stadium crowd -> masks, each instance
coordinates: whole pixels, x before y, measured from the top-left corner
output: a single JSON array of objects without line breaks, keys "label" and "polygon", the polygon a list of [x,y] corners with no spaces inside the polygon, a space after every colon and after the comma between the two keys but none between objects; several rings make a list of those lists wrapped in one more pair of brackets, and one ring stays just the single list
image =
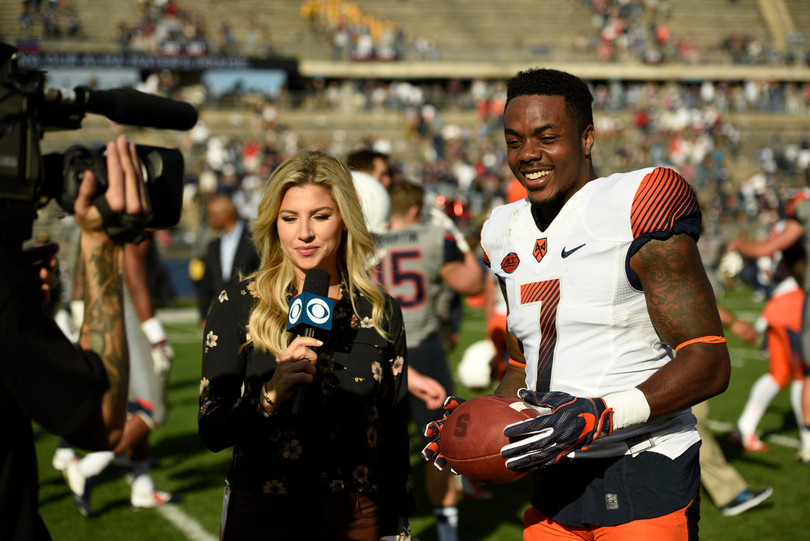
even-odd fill
[{"label": "stadium crowd", "polygon": [[[581,0],[591,13],[592,32],[574,36],[571,45],[580,60],[623,63],[645,63],[785,65],[810,63],[810,51],[806,34],[799,29],[787,36],[787,47],[782,52],[772,44],[734,27],[725,29],[711,45],[691,34],[678,33],[670,22],[671,13],[684,7],[661,0]],[[136,50],[168,55],[240,54],[257,57],[266,57],[273,45],[269,30],[250,17],[239,23],[221,19],[212,28],[193,6],[172,0],[137,0],[140,13],[138,20],[118,22],[115,40],[122,51]],[[357,3],[343,0],[306,0],[300,3],[300,16],[314,36],[331,49],[332,60],[370,61],[413,60],[452,60],[453,52],[437,44],[437,37],[408,30],[401,22],[362,9]],[[65,0],[22,0],[20,4],[20,26],[23,39],[39,36],[48,39],[84,39],[80,12]],[[506,47],[520,54],[523,48],[521,39]],[[540,55],[548,54],[550,46],[544,45],[531,50]]]},{"label": "stadium crowd", "polygon": [[[763,44],[751,35],[731,33],[712,46],[702,48],[694,35],[677,35],[667,23],[671,10],[680,8],[676,5],[673,9],[666,0],[583,0],[583,4],[589,5],[592,10],[592,24],[598,34],[589,38],[580,35],[576,43],[576,47],[592,52],[598,61],[640,61],[646,64],[658,64],[672,62],[691,64],[716,64],[723,63],[746,64],[783,64],[804,60],[791,51],[785,55],[781,54],[770,44]],[[791,37],[796,44],[804,44],[805,38],[801,33]]]},{"label": "stadium crowd", "polygon": [[313,31],[324,36],[332,44],[334,60],[395,60],[400,56],[404,37],[403,32],[391,20],[379,18],[373,14],[362,10],[356,3],[339,0],[308,0],[301,4],[300,14],[308,23]]},{"label": "stadium crowd", "polygon": [[41,35],[46,38],[79,38],[82,34],[82,28],[74,6],[70,5],[66,0],[49,0],[45,2],[38,0],[22,0],[19,5],[19,22],[23,39],[30,38],[35,27],[41,27]]},{"label": "stadium crowd", "polygon": [[[500,143],[504,96],[503,83],[478,80],[468,86],[452,81],[446,85],[399,82],[334,81],[312,86],[305,96],[295,101],[301,109],[314,111],[349,111],[369,114],[370,123],[376,110],[401,114],[413,144],[374,135],[358,141],[349,141],[340,129],[316,144],[342,157],[356,147],[370,147],[390,155],[396,176],[422,181],[429,192],[464,201],[474,216],[483,216],[502,196],[509,180]],[[739,196],[734,186],[757,184],[730,177],[729,165],[740,158],[741,128],[726,120],[731,113],[758,112],[805,116],[810,110],[810,85],[780,84],[752,80],[736,84],[704,82],[700,85],[610,82],[593,84],[594,108],[599,113],[596,128],[606,148],[601,157],[601,166],[626,169],[645,164],[673,166],[699,190],[711,190],[725,213],[751,205],[747,187]],[[216,135],[205,123],[197,126],[184,141],[192,164],[198,164],[192,189],[204,194],[220,191],[236,195],[238,201],[248,201],[279,162],[303,146],[312,144],[284,121],[284,113],[294,107],[283,97],[253,105],[246,124],[250,126],[250,136],[232,139]],[[807,175],[810,141],[807,136],[797,139],[764,141],[758,159],[762,166],[762,173],[794,185]],[[445,112],[475,109],[478,124],[473,129],[444,121]]]}]

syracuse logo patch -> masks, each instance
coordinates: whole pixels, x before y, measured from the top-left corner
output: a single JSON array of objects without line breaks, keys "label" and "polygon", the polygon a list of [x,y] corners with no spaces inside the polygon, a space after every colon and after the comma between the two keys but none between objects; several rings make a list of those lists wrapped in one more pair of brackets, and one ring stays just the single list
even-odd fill
[{"label": "syracuse logo patch", "polygon": [[539,263],[547,253],[547,238],[537,239],[533,251],[533,255]]},{"label": "syracuse logo patch", "polygon": [[508,273],[512,273],[516,269],[520,262],[518,255],[515,252],[511,252],[505,256],[501,263],[501,267],[504,272]]}]

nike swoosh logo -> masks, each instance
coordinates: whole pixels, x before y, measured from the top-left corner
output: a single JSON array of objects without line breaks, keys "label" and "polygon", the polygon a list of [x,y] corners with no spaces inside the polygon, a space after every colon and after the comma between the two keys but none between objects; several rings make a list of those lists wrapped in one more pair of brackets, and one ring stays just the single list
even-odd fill
[{"label": "nike swoosh logo", "polygon": [[566,258],[581,248],[585,246],[585,242],[583,244],[574,248],[570,250],[566,251],[565,246],[562,250],[561,255],[562,258]]}]

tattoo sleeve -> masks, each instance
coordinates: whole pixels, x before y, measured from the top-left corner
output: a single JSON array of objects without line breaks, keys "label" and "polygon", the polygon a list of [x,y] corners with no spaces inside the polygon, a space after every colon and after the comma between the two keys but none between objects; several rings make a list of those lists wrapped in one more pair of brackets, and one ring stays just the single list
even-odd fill
[{"label": "tattoo sleeve", "polygon": [[638,276],[643,286],[650,316],[657,330],[672,348],[689,339],[711,335],[722,336],[723,332],[719,317],[713,292],[694,241],[688,235],[676,235],[665,241],[651,241],[644,245],[631,260],[631,267]]},{"label": "tattoo sleeve", "polygon": [[108,242],[94,247],[84,254],[85,276],[85,314],[81,332],[80,345],[81,349],[92,350],[100,356],[104,365],[110,386],[103,399],[102,409],[105,418],[123,420],[125,416],[129,376],[129,363],[124,324],[122,275],[123,271],[123,248]]}]

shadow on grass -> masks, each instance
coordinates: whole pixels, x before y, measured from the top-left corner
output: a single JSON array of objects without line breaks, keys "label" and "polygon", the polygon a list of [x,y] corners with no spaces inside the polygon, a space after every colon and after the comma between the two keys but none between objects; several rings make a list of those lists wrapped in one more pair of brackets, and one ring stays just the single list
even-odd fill
[{"label": "shadow on grass", "polygon": [[183,493],[189,493],[223,486],[232,457],[231,449],[227,449],[217,453],[212,453],[202,443],[198,434],[194,432],[161,439],[152,449],[152,454],[160,459],[161,466],[171,479],[179,483],[177,490]]},{"label": "shadow on grass", "polygon": [[[532,474],[509,484],[483,484],[481,488],[492,493],[494,498],[487,500],[474,500],[459,494],[457,505],[459,512],[459,538],[468,541],[478,539],[489,539],[506,524],[510,523],[522,531],[523,524],[522,515],[530,499],[532,487]],[[411,532],[421,541],[438,541],[432,507],[425,492],[425,466],[420,457],[420,462],[412,462],[411,481],[417,505],[411,520],[412,524],[428,524]],[[418,438],[412,438],[411,453],[416,456],[422,451]]]},{"label": "shadow on grass", "polygon": [[765,468],[774,470],[783,468],[783,463],[774,460],[765,453],[746,452],[738,445],[730,440],[728,435],[716,436],[717,441],[727,461],[732,463],[738,461],[752,464],[756,464]]},{"label": "shadow on grass", "polygon": [[[60,501],[64,499],[71,501],[71,495],[63,478],[52,476],[40,481],[40,489],[47,487],[54,487],[55,492],[50,493],[47,497],[41,497],[39,501],[40,506],[45,506],[51,503]],[[93,487],[112,482],[119,482],[129,470],[125,468],[121,468],[111,465],[94,478],[92,482]],[[130,507],[132,502],[127,498],[123,498],[112,501],[108,501],[103,507],[97,507],[93,505],[92,490],[90,491],[92,512],[91,518],[101,515],[113,509],[119,508]]]}]

